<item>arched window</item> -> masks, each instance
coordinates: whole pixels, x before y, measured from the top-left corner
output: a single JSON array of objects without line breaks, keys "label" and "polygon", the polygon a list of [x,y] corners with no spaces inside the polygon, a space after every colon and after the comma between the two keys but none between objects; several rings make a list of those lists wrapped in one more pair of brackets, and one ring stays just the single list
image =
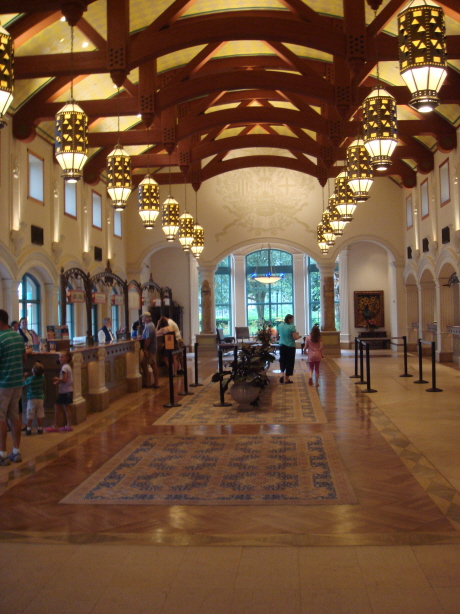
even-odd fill
[{"label": "arched window", "polygon": [[26,317],[28,321],[28,328],[35,331],[40,337],[41,333],[41,315],[40,292],[40,286],[37,280],[30,274],[25,274],[21,281],[18,288],[19,310],[20,318]]},{"label": "arched window", "polygon": [[[284,321],[284,317],[289,313],[293,314],[293,256],[287,252],[280,250],[267,248],[253,252],[246,257],[246,290],[247,322],[251,333],[255,333],[263,322],[269,322],[275,324]],[[251,276],[254,272],[263,274],[271,271],[278,274],[284,273],[284,278],[274,284],[266,284],[253,280]]]}]

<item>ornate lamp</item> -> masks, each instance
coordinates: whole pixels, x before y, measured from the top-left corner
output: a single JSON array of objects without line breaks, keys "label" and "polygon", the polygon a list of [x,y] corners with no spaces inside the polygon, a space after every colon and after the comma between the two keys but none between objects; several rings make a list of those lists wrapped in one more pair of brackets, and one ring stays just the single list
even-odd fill
[{"label": "ornate lamp", "polygon": [[[189,252],[194,240],[194,221],[193,217],[187,210],[187,206],[186,197],[187,195],[186,184],[184,183],[184,193],[185,193],[184,202],[185,211],[179,218],[179,240],[185,252]],[[185,182],[185,174],[184,176],[184,181]]]},{"label": "ornate lamp", "polygon": [[327,212],[329,216],[329,221],[332,228],[333,233],[335,237],[343,235],[343,230],[345,226],[348,222],[343,220],[336,206],[336,197],[334,193],[333,195],[329,197],[328,202]]},{"label": "ornate lamp", "polygon": [[358,202],[365,202],[369,197],[369,192],[373,182],[373,173],[369,155],[366,149],[363,139],[359,137],[347,148],[347,162],[348,184],[353,194],[354,199]]},{"label": "ornate lamp", "polygon": [[160,211],[159,198],[159,187],[157,182],[148,173],[138,187],[138,197],[139,213],[145,229],[153,229]]},{"label": "ornate lamp", "polygon": [[[62,177],[69,182],[76,182],[82,177],[82,170],[87,159],[88,144],[87,137],[88,120],[87,116],[74,100],[73,95],[73,76],[71,80],[70,101],[56,114],[55,123],[55,156],[63,172]],[[71,59],[73,56],[73,26],[71,26]]]},{"label": "ornate lamp", "polygon": [[397,144],[397,111],[395,98],[385,90],[378,84],[366,98],[363,103],[364,129],[364,143],[370,157],[372,166],[377,170],[386,170],[392,165],[391,156]]},{"label": "ornate lamp", "polygon": [[[265,273],[258,273],[257,266],[255,272],[251,274],[251,278],[254,280],[267,285],[272,284],[284,279],[285,275],[284,273],[277,274],[273,272],[271,265],[270,264],[270,269]],[[270,259],[270,245],[268,245],[268,253]]]},{"label": "ornate lamp", "polygon": [[174,241],[179,229],[179,218],[180,212],[178,203],[171,195],[170,165],[169,162],[169,195],[162,205],[161,216],[162,214],[162,227],[168,242]]},{"label": "ornate lamp", "polygon": [[410,105],[421,113],[430,112],[439,105],[438,93],[447,75],[446,66],[445,24],[443,9],[431,0],[412,0],[398,16],[398,37],[400,73],[412,95]]},{"label": "ornate lamp", "polygon": [[348,183],[348,175],[346,171],[342,171],[335,179],[335,185],[336,207],[343,221],[347,223],[353,220],[353,215],[356,208],[356,203],[354,199],[353,193]]},{"label": "ornate lamp", "polygon": [[335,235],[331,226],[328,212],[327,210],[322,213],[322,221],[321,221],[323,228],[323,232],[324,238],[328,246],[332,246],[335,242]]},{"label": "ornate lamp", "polygon": [[126,208],[127,202],[132,189],[131,180],[131,159],[127,152],[121,146],[119,142],[114,149],[107,157],[107,190],[112,201],[112,204],[115,210],[122,211]]},{"label": "ornate lamp", "polygon": [[198,210],[197,191],[195,192],[196,210],[196,223],[194,226],[194,240],[190,248],[196,259],[199,259],[202,252],[204,248],[204,230],[202,226],[198,224]]},{"label": "ornate lamp", "polygon": [[[13,40],[10,34],[0,25],[0,117],[4,116],[8,109],[13,99],[14,83],[14,51]],[[0,120],[0,128],[4,126],[6,123]]]},{"label": "ornate lamp", "polygon": [[323,224],[319,223],[317,227],[317,242],[322,254],[327,254],[329,247],[329,246],[325,239],[323,229]]}]

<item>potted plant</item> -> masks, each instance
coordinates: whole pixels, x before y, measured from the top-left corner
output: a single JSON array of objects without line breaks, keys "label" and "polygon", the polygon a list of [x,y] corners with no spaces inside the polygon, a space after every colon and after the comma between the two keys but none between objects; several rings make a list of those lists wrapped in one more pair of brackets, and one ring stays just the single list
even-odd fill
[{"label": "potted plant", "polygon": [[266,372],[269,366],[275,359],[269,339],[267,342],[267,333],[268,325],[264,325],[258,332],[256,336],[261,344],[242,344],[238,351],[237,358],[230,363],[230,370],[225,370],[214,374],[212,378],[213,382],[221,381],[224,391],[228,390],[231,382],[230,394],[235,401],[241,405],[247,405],[255,402],[261,390],[269,381],[269,379]]}]

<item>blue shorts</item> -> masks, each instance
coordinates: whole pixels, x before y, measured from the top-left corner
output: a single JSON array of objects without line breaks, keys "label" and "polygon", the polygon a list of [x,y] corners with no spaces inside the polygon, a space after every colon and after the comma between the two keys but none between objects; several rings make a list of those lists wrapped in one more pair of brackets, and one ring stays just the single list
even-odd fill
[{"label": "blue shorts", "polygon": [[56,400],[56,404],[64,405],[68,405],[72,404],[73,400],[73,392],[67,392],[65,393],[58,393]]}]

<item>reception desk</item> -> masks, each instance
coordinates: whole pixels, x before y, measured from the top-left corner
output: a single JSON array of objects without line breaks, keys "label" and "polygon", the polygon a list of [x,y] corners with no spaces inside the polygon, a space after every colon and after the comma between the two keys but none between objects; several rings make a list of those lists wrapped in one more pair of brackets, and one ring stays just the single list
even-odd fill
[{"label": "reception desk", "polygon": [[[108,408],[110,402],[127,393],[136,392],[142,388],[142,380],[139,370],[139,356],[140,344],[136,339],[127,341],[120,341],[88,347],[76,347],[71,350],[74,387],[73,403],[71,407],[73,424],[78,424],[84,421],[88,413],[100,412]],[[35,362],[41,362],[45,368],[45,420],[47,424],[53,422],[54,403],[57,392],[57,386],[53,384],[53,378],[60,374],[59,352],[33,352],[27,356],[25,371],[30,372]],[[24,391],[22,407],[26,408],[26,397]]]}]

